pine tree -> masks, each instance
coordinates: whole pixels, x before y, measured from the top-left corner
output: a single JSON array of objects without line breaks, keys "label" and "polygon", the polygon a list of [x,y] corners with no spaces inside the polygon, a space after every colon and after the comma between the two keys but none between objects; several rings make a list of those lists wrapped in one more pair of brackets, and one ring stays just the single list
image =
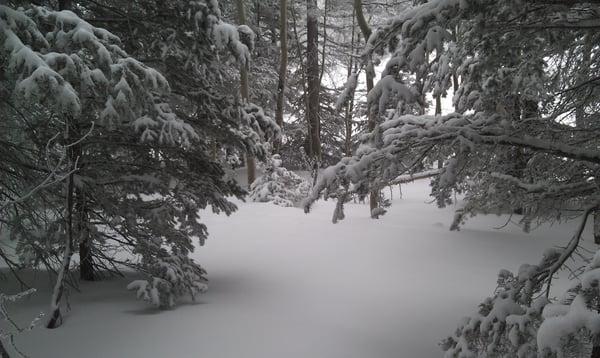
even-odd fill
[{"label": "pine tree", "polygon": [[[0,45],[2,89],[12,96],[3,98],[2,112],[8,114],[15,131],[23,129],[23,135],[8,137],[10,160],[7,167],[15,170],[0,185],[4,197],[9,200],[34,184],[40,172],[49,176],[43,185],[25,200],[3,209],[22,264],[33,266],[44,265],[58,274],[48,327],[57,327],[61,322],[60,302],[71,276],[73,253],[90,260],[95,275],[100,272],[117,273],[124,267],[133,267],[148,277],[129,286],[158,307],[170,307],[183,295],[195,295],[205,289],[204,269],[188,257],[197,242],[202,245],[207,236],[207,229],[199,220],[199,210],[211,205],[214,211],[229,214],[236,209],[226,196],[242,196],[246,193],[233,181],[225,177],[222,165],[214,159],[213,143],[226,136],[223,147],[261,157],[266,156],[265,140],[279,136],[279,127],[256,105],[217,95],[219,72],[223,72],[214,48],[242,63],[248,63],[253,33],[244,27],[238,28],[220,21],[220,11],[216,2],[191,2],[181,1],[156,7],[130,7],[132,19],[146,11],[163,10],[174,15],[169,20],[179,25],[163,32],[145,31],[136,41],[122,34],[121,21],[107,21],[107,12],[120,18],[126,14],[100,2],[83,9],[79,3],[73,10],[86,12],[90,22],[84,21],[72,11],[55,11],[33,5],[16,10],[7,6],[0,6]],[[167,76],[126,54],[124,47],[129,47],[142,59],[158,54],[158,66]],[[125,41],[107,30],[93,26],[89,22],[116,23],[115,30]],[[141,20],[133,22],[143,30],[156,24]],[[115,253],[128,254],[140,260],[121,260]],[[61,187],[59,191],[48,188],[48,182]],[[181,76],[187,71],[192,71],[199,76]],[[146,40],[147,46],[135,47]],[[148,17],[160,22],[162,17]]]},{"label": "pine tree", "polygon": [[[598,59],[598,48],[586,46],[591,37],[596,39],[598,5],[594,2],[435,0],[421,3],[393,18],[370,36],[364,54],[368,56],[389,50],[390,57],[380,79],[369,94],[369,103],[385,120],[363,139],[363,144],[352,158],[346,158],[326,170],[315,187],[305,209],[321,195],[336,197],[340,207],[349,193],[366,194],[370,188],[383,186],[410,177],[433,177],[432,194],[440,207],[451,203],[455,192],[464,194],[463,207],[457,210],[452,228],[457,230],[467,217],[482,213],[521,213],[522,228],[529,230],[533,221],[543,222],[563,219],[566,209],[575,216],[584,216],[583,224],[599,204],[595,175],[600,163],[596,128],[577,129],[576,118],[596,119],[598,67],[589,64]],[[451,345],[444,345],[447,356],[528,356],[560,354],[598,341],[597,330],[586,324],[596,321],[595,278],[587,278],[575,292],[577,298],[567,302],[569,313],[563,318],[553,318],[552,308],[545,309],[530,299],[551,286],[552,276],[577,249],[581,235],[579,230],[564,250],[546,254],[541,263],[515,275],[503,274],[501,290],[483,305],[478,315],[460,327]],[[422,110],[425,95],[444,96],[453,88],[456,113],[441,115],[425,115]],[[559,321],[576,321],[575,312],[584,312],[590,321],[573,323],[578,332],[560,326]],[[442,168],[433,169],[442,152],[446,154]],[[529,320],[516,325],[522,314]]]}]

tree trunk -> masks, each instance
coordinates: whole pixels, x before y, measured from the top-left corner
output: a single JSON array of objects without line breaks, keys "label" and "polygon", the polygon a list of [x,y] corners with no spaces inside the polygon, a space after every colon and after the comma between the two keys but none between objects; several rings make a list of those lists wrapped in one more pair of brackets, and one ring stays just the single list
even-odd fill
[{"label": "tree trunk", "polygon": [[[371,35],[371,30],[364,16],[362,8],[362,0],[354,0],[354,10],[358,24],[365,40],[366,43]],[[369,62],[366,71],[367,94],[374,88],[374,67],[371,59],[368,59]],[[369,195],[370,212],[371,211],[379,206],[379,197],[380,195],[378,190],[372,190]],[[368,120],[368,130],[373,131],[376,126],[376,121],[375,117],[369,108],[367,112]]]},{"label": "tree trunk", "polygon": [[[92,237],[90,236],[88,211],[86,207],[86,196],[82,190],[76,188],[75,190],[77,206],[76,207],[76,212],[78,213],[77,228],[77,235],[79,242],[80,274],[80,279],[87,281],[94,281],[96,278],[93,260],[93,254],[92,250],[93,246]],[[77,144],[73,149],[76,154],[75,157],[81,157],[82,155],[81,147]]]},{"label": "tree trunk", "polygon": [[[353,152],[352,143],[353,121],[354,99],[354,92],[346,106],[345,121],[346,130],[345,145],[345,150],[346,156],[352,156]],[[351,43],[351,54],[347,73],[349,78],[352,73],[357,71],[357,61],[355,61],[353,56],[355,51],[355,45],[359,40],[360,35],[356,34],[355,23],[355,10],[353,10],[352,22]]]},{"label": "tree trunk", "polygon": [[[458,91],[459,85],[458,76],[454,67],[452,70],[452,76],[453,92],[453,96]],[[457,33],[456,28],[452,28],[452,37],[453,41],[457,42]],[[458,107],[455,103],[454,108],[457,113],[458,111]]]},{"label": "tree trunk", "polygon": [[[353,115],[352,117],[353,107],[353,94],[352,97],[348,102],[345,108],[345,114],[344,118],[345,126],[345,140],[344,151],[346,156],[352,156],[352,123]],[[354,15],[353,18],[351,38],[351,44],[349,62],[347,72],[348,79],[352,74],[353,67],[354,63],[354,38],[355,34],[354,21]]]},{"label": "tree trunk", "polygon": [[[46,326],[51,329],[59,327],[62,323],[63,319],[60,308],[60,304],[65,290],[65,277],[68,273],[74,248],[73,221],[74,175],[78,159],[77,155],[72,146],[67,148],[67,156],[70,161],[68,181],[67,185],[66,212],[66,219],[63,258],[62,264],[59,270],[52,296],[51,305],[50,318]],[[66,143],[70,142],[69,129],[70,122],[67,122],[67,127],[65,135]]]},{"label": "tree trunk", "polygon": [[[296,15],[294,3],[293,2],[290,9],[291,13],[292,19],[294,39],[296,44],[297,54],[299,61],[300,70],[301,76],[301,83],[303,91],[303,95],[302,98],[305,105],[305,109],[308,109],[308,99],[307,78],[306,68],[302,60],[303,54],[301,47],[301,43],[298,32],[297,27]],[[308,115],[305,110],[305,117],[307,125],[307,134],[305,143],[304,147],[306,155],[310,157],[310,155],[312,146],[311,141],[311,137],[310,122],[308,122]],[[310,167],[309,170],[313,170]]]},{"label": "tree trunk", "polygon": [[[436,103],[435,111],[435,115],[437,116],[441,115],[442,111],[441,106],[441,94],[437,94],[435,97]],[[443,168],[443,160],[442,155],[440,152],[438,155],[437,166],[438,170],[439,169]]]},{"label": "tree trunk", "polygon": [[[67,147],[67,156],[70,162],[69,168],[71,172],[68,177],[67,187],[66,210],[66,217],[67,219],[65,231],[65,239],[63,253],[63,259],[62,264],[59,270],[51,300],[50,318],[45,327],[52,329],[59,327],[63,322],[63,318],[60,307],[65,288],[65,277],[68,273],[74,248],[73,221],[73,213],[74,175],[78,159],[78,155],[72,146]],[[67,10],[71,8],[71,0],[59,0],[59,10]],[[70,137],[70,122],[68,117],[67,120],[65,138],[65,142],[69,145]]]},{"label": "tree trunk", "polygon": [[71,10],[72,6],[72,0],[59,0],[59,6],[58,6],[60,11],[65,10]]},{"label": "tree trunk", "polygon": [[[288,50],[287,41],[287,0],[280,0],[280,59],[278,79],[278,83],[276,107],[276,122],[282,130],[283,128],[283,118],[285,99],[285,91],[287,76]],[[278,139],[275,145],[275,152],[279,153],[281,149],[281,139]]]},{"label": "tree trunk", "polygon": [[[94,268],[93,263],[92,248],[89,236],[85,239],[82,235],[82,239],[79,244],[80,268],[80,279],[86,281],[95,281],[96,277]],[[88,230],[82,229],[86,232]]]},{"label": "tree trunk", "polygon": [[362,0],[354,0],[354,10],[358,24],[365,39],[366,43],[371,35],[371,30],[367,22],[362,9]]},{"label": "tree trunk", "polygon": [[316,163],[320,162],[321,158],[320,132],[319,109],[320,86],[319,75],[318,46],[318,16],[317,0],[307,0],[307,62],[306,71],[308,96],[306,113],[309,126],[309,132],[310,144],[309,157]]},{"label": "tree trunk", "polygon": [[[589,70],[591,65],[591,55],[593,44],[591,35],[589,33],[585,35],[584,46],[582,50],[582,65],[580,68]],[[600,211],[597,210],[593,212],[593,229],[594,243],[600,246]],[[587,119],[585,115],[585,104],[580,104],[576,111],[576,126],[588,126]],[[600,358],[600,338],[595,336],[592,340],[593,348],[590,357],[593,358]],[[578,79],[578,83],[581,83],[589,78],[589,72],[579,72],[582,78]],[[600,308],[596,310],[600,312]]]},{"label": "tree trunk", "polygon": [[[369,58],[369,64],[367,67],[366,74],[367,94],[373,89],[374,85],[374,71],[373,64]],[[379,206],[379,200],[380,194],[378,190],[371,190],[369,195],[370,211],[371,211]],[[369,108],[368,113],[368,128],[371,133],[375,128],[377,123],[373,112]],[[364,39],[367,39],[366,35]]]},{"label": "tree trunk", "polygon": [[[526,182],[527,181],[526,174],[527,164],[529,160],[530,156],[525,149],[515,147],[512,151],[510,160],[512,160],[512,166],[510,174],[519,179]],[[515,98],[515,107],[516,113],[521,112],[521,116],[516,115],[516,120],[524,121],[528,118],[532,118],[538,115],[538,104],[536,101],[526,100],[521,104],[519,99]],[[518,215],[524,215],[523,220],[527,231],[529,224],[528,208],[524,206],[514,208],[513,212]]]},{"label": "tree trunk", "polygon": [[[244,106],[248,103],[249,97],[248,74],[249,68],[249,64],[250,63],[246,62],[241,65],[240,70],[240,92]],[[247,171],[247,175],[248,187],[250,187],[256,178],[256,166],[254,157],[252,153],[247,153],[246,159]],[[238,21],[240,25],[244,25],[247,23],[244,5],[244,0],[236,0],[237,13],[238,17]]]},{"label": "tree trunk", "polygon": [[[584,43],[582,48],[581,59],[582,63],[581,64],[578,78],[576,80],[577,83],[582,83],[589,79],[589,69],[592,64],[591,57],[592,47],[593,49],[592,37],[587,33],[584,38]],[[585,128],[591,126],[586,116],[585,109],[585,103],[581,103],[575,110],[576,119],[576,126],[580,128]],[[600,245],[600,212],[596,210],[593,214],[593,229],[594,243]],[[588,68],[588,71],[583,70]],[[600,347],[593,347],[596,348],[600,349]]]},{"label": "tree trunk", "polygon": [[324,75],[325,69],[326,52],[327,40],[327,28],[328,4],[328,0],[324,0],[324,5],[323,28],[323,40],[321,56],[321,66],[319,78],[319,83],[321,83]]},{"label": "tree trunk", "polygon": [[3,344],[1,340],[0,341],[0,358],[10,358],[10,357]]},{"label": "tree trunk", "polygon": [[261,11],[260,0],[256,0],[254,4],[255,4],[256,23],[256,28],[260,30],[260,25]]},{"label": "tree trunk", "polygon": [[590,358],[600,358],[600,346],[596,344],[593,345],[595,346],[593,346]]}]

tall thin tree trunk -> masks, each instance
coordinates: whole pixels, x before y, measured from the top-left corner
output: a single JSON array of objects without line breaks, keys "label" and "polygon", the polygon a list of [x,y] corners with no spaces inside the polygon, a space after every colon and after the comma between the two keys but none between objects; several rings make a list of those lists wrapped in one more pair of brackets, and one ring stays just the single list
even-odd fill
[{"label": "tall thin tree trunk", "polygon": [[[301,44],[298,33],[296,15],[294,3],[292,3],[291,10],[293,28],[294,39],[296,44],[297,54],[299,61],[300,70],[302,83],[303,95],[302,97],[305,105],[305,109],[308,109],[308,99],[307,78],[306,68],[303,61],[303,53],[301,48]],[[305,116],[307,127],[307,137],[305,149],[306,154],[310,157],[311,147],[312,149],[311,132],[311,125],[308,121],[308,116],[305,112]]]},{"label": "tall thin tree trunk", "polygon": [[60,11],[65,10],[71,10],[72,6],[72,0],[59,0],[59,2],[58,6]]},{"label": "tall thin tree trunk", "polygon": [[[352,156],[352,138],[353,102],[354,94],[353,94],[347,104],[345,110],[345,148],[344,148],[346,156]],[[352,24],[351,39],[350,54],[348,67],[347,72],[347,77],[351,76],[353,71],[354,61],[355,30],[355,21],[354,12],[353,10]]]},{"label": "tall thin tree trunk", "polygon": [[[578,74],[577,83],[582,83],[589,78],[589,69],[592,64],[591,58],[591,54],[593,46],[592,37],[589,33],[585,35],[583,41],[584,41],[582,49],[581,58],[582,64],[580,67],[581,69]],[[586,117],[585,108],[585,104],[583,102],[577,106],[575,113],[576,117],[576,126],[582,128],[589,127],[590,124]],[[593,229],[594,243],[600,245],[600,211],[595,211],[593,214]],[[583,70],[588,68],[588,71]]]},{"label": "tall thin tree trunk", "polygon": [[257,29],[260,29],[261,7],[260,0],[256,0],[255,3],[256,22],[256,25]]},{"label": "tall thin tree trunk", "polygon": [[[591,58],[591,54],[594,44],[590,33],[586,33],[584,40],[584,44],[582,50],[582,65],[580,68],[589,70],[592,63]],[[593,214],[593,229],[594,243],[600,245],[600,210],[595,210]],[[588,126],[585,110],[585,104],[581,103],[576,110],[576,126],[581,126],[585,127]],[[593,358],[600,358],[600,337],[592,337],[592,351],[590,357]],[[581,83],[589,78],[589,72],[581,71],[580,74],[581,78],[576,82]],[[597,312],[600,312],[600,307],[597,307]]]},{"label": "tall thin tree trunk", "polygon": [[[51,329],[59,327],[62,323],[63,319],[60,308],[61,303],[65,288],[65,280],[69,270],[74,247],[73,222],[74,180],[74,173],[76,169],[78,158],[72,146],[66,148],[70,163],[69,168],[70,172],[67,183],[66,212],[65,211],[66,218],[65,233],[63,255],[63,260],[59,270],[52,296],[51,301],[50,318],[46,326]],[[69,126],[71,125],[67,118],[65,141],[69,145],[71,139]]]},{"label": "tall thin tree trunk", "polygon": [[[285,99],[285,91],[287,79],[288,50],[287,41],[287,0],[280,0],[280,59],[278,79],[278,85],[276,107],[276,122],[282,130],[283,128],[283,118]],[[281,149],[281,139],[276,142],[275,150],[278,154]]]},{"label": "tall thin tree trunk", "polygon": [[[436,103],[435,111],[435,115],[437,116],[441,115],[442,111],[441,104],[441,94],[437,94],[435,97]],[[442,155],[440,152],[438,155],[437,165],[438,169],[444,168],[443,167],[443,160]]]},{"label": "tall thin tree trunk", "polygon": [[318,13],[317,0],[307,0],[307,64],[306,68],[307,76],[308,98],[307,105],[307,122],[310,123],[310,131],[309,136],[311,140],[310,152],[309,156],[313,159],[314,163],[319,163],[321,159],[320,130],[319,111],[320,84],[319,75],[318,42]]},{"label": "tall thin tree trunk", "polygon": [[[80,279],[87,281],[94,281],[96,278],[95,270],[93,260],[93,243],[89,228],[89,213],[87,209],[85,192],[80,188],[75,188],[76,206],[76,210],[78,214],[77,223],[77,234],[79,245],[80,271]],[[83,153],[80,145],[73,146],[73,149],[75,158],[81,158]]]},{"label": "tall thin tree trunk", "polygon": [[2,340],[0,340],[0,358],[10,358],[10,357],[4,346],[2,342]]},{"label": "tall thin tree trunk", "polygon": [[327,27],[328,5],[328,0],[324,0],[324,5],[323,28],[323,40],[321,56],[321,66],[319,78],[319,82],[322,83],[322,79],[324,75],[325,69],[326,52],[327,44]]},{"label": "tall thin tree trunk", "polygon": [[[80,189],[74,188],[73,190],[77,192],[72,194],[77,198],[77,209],[79,214],[77,222],[77,230],[79,241],[80,275],[80,279],[87,281],[94,281],[96,277],[94,271],[92,251],[92,242],[87,229],[88,220],[85,201],[86,199]],[[81,157],[83,152],[81,144],[75,144],[77,145],[70,146],[68,150],[72,152],[71,156],[76,160]],[[59,0],[59,10],[72,10],[72,0]],[[71,130],[70,136],[77,139],[80,134],[75,125]],[[71,243],[74,247],[75,242]]]},{"label": "tall thin tree trunk", "polygon": [[[50,314],[50,318],[45,327],[52,329],[59,327],[63,322],[63,317],[60,308],[60,306],[65,289],[65,280],[69,270],[74,249],[73,218],[74,190],[75,190],[74,179],[75,172],[79,156],[79,152],[72,145],[66,148],[66,155],[70,163],[69,168],[70,172],[67,183],[66,210],[66,219],[64,245],[62,263],[58,273],[51,300]],[[65,135],[65,143],[70,144],[71,138],[70,127],[72,124],[69,117],[66,117]],[[59,10],[69,10],[72,4],[70,0],[59,0]]]},{"label": "tall thin tree trunk", "polygon": [[[354,10],[358,24],[365,40],[367,42],[372,32],[363,13],[362,4],[362,0],[354,0]],[[366,74],[367,94],[374,88],[374,67],[371,59],[368,59],[369,62],[366,69]],[[370,212],[371,211],[379,206],[379,200],[380,194],[378,190],[371,190],[369,196]],[[373,131],[376,126],[376,119],[370,108],[367,112],[368,120],[368,130]]]},{"label": "tall thin tree trunk", "polygon": [[[453,96],[458,90],[459,86],[459,82],[457,73],[455,68],[453,68],[452,71],[452,76],[453,92]],[[457,32],[456,28],[452,28],[452,37],[453,41],[457,42]],[[455,111],[458,112],[458,106],[455,102],[454,107]]]},{"label": "tall thin tree trunk", "polygon": [[88,213],[84,203],[85,197],[82,195],[78,209],[80,216],[78,223],[79,249],[80,265],[80,279],[87,281],[96,281],[96,276],[93,261],[92,243],[89,230],[87,226],[88,220]]},{"label": "tall thin tree trunk", "polygon": [[[246,62],[241,65],[240,72],[240,91],[244,106],[248,103],[249,97],[248,76],[249,68],[249,64],[250,63]],[[250,187],[256,178],[256,168],[255,159],[252,153],[247,153],[246,157],[247,175],[248,187]],[[244,25],[247,23],[244,5],[244,0],[236,0],[237,13],[238,17],[238,21],[240,25]]]},{"label": "tall thin tree trunk", "polygon": [[590,357],[591,358],[600,358],[600,345],[594,341],[592,351]]}]

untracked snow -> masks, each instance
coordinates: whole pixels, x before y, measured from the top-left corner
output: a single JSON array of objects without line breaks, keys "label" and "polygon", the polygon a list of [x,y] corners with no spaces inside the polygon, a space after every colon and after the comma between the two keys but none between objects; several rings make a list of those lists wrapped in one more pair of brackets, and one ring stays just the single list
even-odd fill
[{"label": "untracked snow", "polygon": [[[230,217],[205,212],[202,217],[211,232],[206,246],[198,249],[193,257],[208,270],[208,291],[195,302],[164,311],[150,308],[125,289],[131,278],[81,284],[82,293],[70,292],[71,309],[63,327],[53,330],[40,327],[20,336],[16,342],[30,358],[113,357],[292,358],[415,358],[441,357],[438,341],[451,334],[462,316],[470,314],[484,298],[492,294],[499,269],[516,270],[521,263],[537,263],[545,247],[567,243],[575,224],[539,228],[528,236],[511,223],[501,230],[493,228],[505,224],[506,217],[481,217],[470,220],[460,232],[448,232],[454,208],[441,210],[428,203],[428,180],[403,186],[403,199],[395,189],[393,207],[379,220],[370,219],[367,205],[349,203],[346,208],[346,220],[335,225],[330,222],[335,202],[318,202],[308,216],[297,208],[284,208],[268,203],[239,203],[239,211]],[[9,308],[20,322],[28,322],[47,306],[50,283],[43,274],[37,274],[38,292],[31,298]],[[2,280],[2,290],[10,294],[19,291],[15,284]]]}]

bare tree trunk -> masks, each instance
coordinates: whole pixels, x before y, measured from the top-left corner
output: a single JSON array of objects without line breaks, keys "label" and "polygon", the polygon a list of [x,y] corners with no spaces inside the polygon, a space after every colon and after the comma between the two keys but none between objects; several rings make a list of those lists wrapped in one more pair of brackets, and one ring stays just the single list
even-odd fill
[{"label": "bare tree trunk", "polygon": [[367,22],[362,9],[362,0],[354,0],[354,10],[358,24],[365,39],[366,43],[371,35],[371,30]]},{"label": "bare tree trunk", "polygon": [[[351,156],[353,151],[352,148],[352,128],[354,100],[354,94],[348,102],[345,109],[345,114],[344,118],[345,124],[345,148],[344,148],[346,156]],[[351,46],[350,54],[351,54],[348,66],[347,76],[350,77],[352,74],[354,58],[353,59],[354,51],[354,18],[353,18]]]},{"label": "bare tree trunk", "polygon": [[[456,69],[453,69],[452,72],[453,95],[454,93],[455,95],[458,90],[459,86],[458,76],[456,72]],[[453,41],[457,41],[457,33],[456,28],[452,28],[452,35]],[[458,111],[458,107],[455,103],[454,107],[455,111]]]},{"label": "bare tree trunk", "polygon": [[[243,102],[244,105],[248,103],[249,98],[248,75],[249,67],[249,63],[245,61],[242,65],[240,69],[240,91]],[[254,157],[252,153],[247,153],[246,157],[247,175],[248,187],[250,187],[256,178],[256,166]],[[238,17],[238,21],[240,25],[244,25],[247,23],[244,5],[244,0],[236,0],[237,13]]]},{"label": "bare tree trunk", "polygon": [[[70,172],[67,184],[66,213],[65,211],[66,218],[65,233],[62,265],[59,270],[52,296],[51,303],[50,318],[46,326],[51,329],[59,327],[62,323],[63,319],[60,308],[60,304],[65,290],[65,280],[68,273],[74,248],[73,221],[74,174],[77,164],[78,158],[72,146],[67,147],[67,156],[70,162],[69,168]],[[70,124],[67,118],[65,141],[68,144],[70,140],[69,128]]]},{"label": "bare tree trunk", "polygon": [[[93,261],[93,243],[88,226],[89,224],[89,213],[86,206],[86,196],[82,189],[74,188],[77,206],[76,207],[76,212],[78,213],[77,226],[77,231],[76,231],[79,243],[80,273],[80,280],[91,281],[97,280]],[[75,158],[81,158],[82,152],[80,145],[76,145],[73,149]]]},{"label": "bare tree trunk", "polygon": [[[352,156],[352,123],[353,115],[352,117],[353,107],[353,100],[354,94],[348,102],[345,109],[345,114],[344,118],[345,126],[345,156]],[[352,23],[351,44],[349,62],[347,72],[347,77],[351,77],[354,63],[354,45],[355,27],[354,22],[355,20],[353,15]]]},{"label": "bare tree trunk", "polygon": [[[280,59],[278,79],[278,85],[276,107],[276,122],[282,130],[283,128],[283,119],[285,95],[285,90],[287,79],[288,50],[287,41],[287,0],[280,0]],[[281,149],[281,139],[275,143],[275,152],[279,153]]]},{"label": "bare tree trunk", "polygon": [[[305,109],[309,108],[308,107],[308,101],[307,76],[306,69],[302,60],[303,58],[303,53],[301,48],[301,44],[298,33],[297,26],[295,7],[292,1],[291,12],[292,18],[294,39],[296,44],[297,54],[299,61],[300,71],[302,78],[303,100],[305,104]],[[306,154],[310,157],[311,147],[312,149],[311,132],[311,125],[308,121],[308,116],[305,112],[305,118],[307,122],[307,133],[305,150]]]},{"label": "bare tree trunk", "polygon": [[327,27],[328,5],[328,0],[324,0],[324,5],[323,28],[323,40],[321,56],[321,66],[319,78],[319,84],[320,82],[321,84],[325,69],[326,52],[327,38],[327,30],[326,25]]},{"label": "bare tree trunk", "polygon": [[96,276],[93,262],[92,243],[88,227],[87,228],[88,218],[88,213],[84,205],[85,197],[82,197],[78,209],[78,211],[81,216],[78,222],[79,249],[80,265],[80,279],[87,281],[96,281]]},{"label": "bare tree trunk", "polygon": [[[79,213],[79,217],[77,223],[79,242],[80,274],[80,279],[88,281],[94,281],[95,277],[92,253],[92,242],[87,229],[88,220],[85,202],[86,198],[80,190],[74,187],[73,191],[77,191],[77,208]],[[67,148],[72,153],[70,156],[74,164],[81,156],[83,151],[80,143]],[[72,10],[72,0],[59,0],[59,10]],[[79,132],[75,125],[71,130],[70,137],[75,138],[79,138]],[[74,248],[75,243],[71,237],[71,244]],[[72,207],[68,214],[72,216]],[[73,248],[71,248],[71,256],[73,253]],[[73,223],[70,223],[72,231]],[[71,193],[72,196],[76,193]]]},{"label": "bare tree trunk", "polygon": [[[3,344],[1,340],[0,341],[0,358],[10,358],[10,357]],[[1,5],[1,0],[0,3]]]},{"label": "bare tree trunk", "polygon": [[[69,169],[70,173],[68,177],[67,187],[66,210],[66,222],[63,255],[63,259],[56,281],[51,300],[50,318],[45,327],[52,329],[59,327],[63,322],[63,318],[60,307],[65,288],[65,280],[69,270],[74,248],[73,221],[73,208],[74,180],[74,173],[77,164],[78,158],[73,146],[69,146],[66,150],[70,163]],[[71,0],[59,0],[59,10],[66,10],[71,8]],[[68,145],[70,141],[70,127],[72,124],[66,116],[67,121],[65,129],[65,141]]]},{"label": "bare tree trunk", "polygon": [[256,23],[257,30],[258,29],[260,29],[261,7],[260,0],[255,0],[254,4],[255,4]]},{"label": "bare tree trunk", "polygon": [[72,0],[59,0],[59,5],[58,7],[60,11],[65,10],[71,10],[72,6]]},{"label": "bare tree trunk", "polygon": [[[362,9],[362,0],[354,0],[354,10],[358,24],[365,40],[366,43],[371,35],[371,30],[367,22]],[[367,94],[374,88],[374,71],[373,64],[370,59],[368,59],[369,63],[366,70],[366,74]],[[379,200],[380,194],[378,190],[372,190],[369,195],[370,212],[371,211],[379,206]],[[373,131],[376,126],[376,120],[371,110],[367,110],[368,122],[368,130]]]},{"label": "bare tree trunk", "polygon": [[[582,49],[581,58],[582,64],[579,68],[583,69],[589,69],[592,64],[591,57],[592,47],[593,49],[592,37],[587,33],[584,38],[584,43]],[[581,103],[575,110],[576,120],[576,127],[585,128],[590,126],[590,124],[586,117],[585,108],[585,104]],[[600,212],[596,210],[593,214],[593,229],[594,243],[600,245]],[[577,83],[582,83],[589,78],[589,71],[580,70],[579,75],[577,79]]]},{"label": "bare tree trunk", "polygon": [[[441,106],[441,94],[437,94],[435,97],[436,103],[435,111],[435,115],[437,116],[441,115],[442,111]],[[443,160],[441,152],[438,156],[437,165],[438,169],[441,169],[443,166]]]},{"label": "bare tree trunk", "polygon": [[317,164],[321,159],[320,130],[319,111],[320,84],[319,75],[318,44],[318,16],[317,0],[307,0],[307,64],[306,68],[307,76],[308,97],[306,115],[307,113],[307,121],[310,125],[310,150],[309,155]]},{"label": "bare tree trunk", "polygon": [[[591,54],[594,44],[593,44],[591,35],[589,33],[585,35],[584,44],[582,51],[582,60],[583,64],[580,68],[584,69],[589,69],[592,63],[591,58]],[[600,245],[600,211],[596,209],[593,213],[593,229],[594,243]],[[576,126],[588,126],[587,120],[585,117],[585,108],[584,104],[580,104],[576,110]],[[593,348],[590,357],[593,358],[600,358],[600,337],[593,337],[592,342]],[[582,78],[578,79],[578,83],[581,83],[589,77],[589,72],[579,72]],[[597,307],[597,311],[600,312],[600,308]]]}]

